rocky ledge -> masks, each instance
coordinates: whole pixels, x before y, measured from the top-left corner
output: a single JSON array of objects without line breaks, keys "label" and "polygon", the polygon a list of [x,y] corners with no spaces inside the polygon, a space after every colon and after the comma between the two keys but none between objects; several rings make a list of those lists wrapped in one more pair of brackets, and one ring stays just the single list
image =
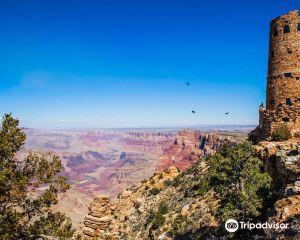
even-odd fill
[{"label": "rocky ledge", "polygon": [[300,239],[300,141],[291,140],[284,142],[262,142],[258,144],[257,149],[260,157],[264,162],[265,171],[269,173],[273,179],[278,193],[278,200],[275,204],[274,212],[270,215],[269,221],[279,223],[289,223],[289,230],[281,231],[278,230],[267,233],[267,236],[273,239]]},{"label": "rocky ledge", "polygon": [[[177,185],[179,174],[177,167],[170,167],[170,168],[154,176],[148,180],[143,182],[141,186],[137,187],[132,187],[120,193],[113,206],[106,197],[101,196],[95,199],[91,205],[89,214],[84,221],[85,228],[83,229],[84,239],[148,239],[170,239],[166,234],[172,229],[181,229],[186,227],[186,224],[193,224],[195,228],[204,227],[213,227],[218,224],[214,217],[219,202],[214,193],[215,192],[208,192],[204,196],[197,198],[188,197],[188,192],[182,191],[180,186]],[[181,178],[181,186],[185,181],[186,186],[190,185],[189,181],[193,179],[194,173],[190,173]],[[202,164],[199,168],[195,169],[200,175],[207,170],[206,164]]]},{"label": "rocky ledge", "polygon": [[[175,167],[171,167],[163,172],[156,174],[148,180],[143,181],[140,186],[131,187],[121,192],[116,200],[112,203],[104,196],[97,197],[92,203],[89,210],[89,215],[85,218],[83,231],[85,239],[107,239],[116,240],[120,239],[137,240],[144,239],[167,240],[174,236],[178,236],[184,239],[192,239],[200,234],[204,237],[206,232],[211,232],[221,228],[216,218],[216,213],[221,203],[216,193],[211,190],[203,193],[201,181],[207,174],[208,168],[206,159],[201,159],[193,167],[182,173]],[[263,213],[271,223],[289,223],[288,230],[276,230],[261,232],[252,239],[272,239],[276,240],[287,239],[300,239],[300,141],[293,140],[284,142],[262,142],[255,146],[259,157],[264,162],[264,171],[269,173],[273,179],[274,185],[274,211]]]}]

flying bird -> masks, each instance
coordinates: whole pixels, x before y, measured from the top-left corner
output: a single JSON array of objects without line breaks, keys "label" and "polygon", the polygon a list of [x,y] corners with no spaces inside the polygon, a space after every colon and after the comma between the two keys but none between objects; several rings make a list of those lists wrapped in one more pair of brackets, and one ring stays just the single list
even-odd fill
[{"label": "flying bird", "polygon": [[189,83],[191,82],[189,82],[184,83],[188,86],[192,85]]},{"label": "flying bird", "polygon": [[195,114],[196,113],[193,109],[192,113]]},{"label": "flying bird", "polygon": [[226,112],[225,115],[229,115],[229,112]]}]

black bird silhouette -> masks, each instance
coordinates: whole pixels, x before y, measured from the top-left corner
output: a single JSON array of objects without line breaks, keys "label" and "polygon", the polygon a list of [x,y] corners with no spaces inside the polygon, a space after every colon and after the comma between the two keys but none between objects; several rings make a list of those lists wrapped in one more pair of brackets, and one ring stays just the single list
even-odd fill
[{"label": "black bird silhouette", "polygon": [[225,115],[228,115],[229,113],[230,112],[226,112]]},{"label": "black bird silhouette", "polygon": [[192,113],[195,114],[196,113],[193,109]]},{"label": "black bird silhouette", "polygon": [[186,82],[186,85],[189,86],[190,86],[190,82]]}]

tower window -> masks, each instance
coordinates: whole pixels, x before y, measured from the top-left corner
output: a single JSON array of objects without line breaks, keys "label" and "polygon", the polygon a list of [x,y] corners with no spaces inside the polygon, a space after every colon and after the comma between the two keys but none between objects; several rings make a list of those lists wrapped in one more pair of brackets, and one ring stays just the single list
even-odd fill
[{"label": "tower window", "polygon": [[275,37],[278,36],[278,29],[276,28],[274,28],[273,33],[274,38]]},{"label": "tower window", "polygon": [[292,102],[290,98],[287,98],[286,100],[286,104],[290,106],[291,104],[292,106]]},{"label": "tower window", "polygon": [[281,119],[285,122],[289,122],[289,118],[283,118]]},{"label": "tower window", "polygon": [[285,25],[284,27],[284,31],[282,32],[286,33],[289,33],[290,32],[290,28],[289,25]]},{"label": "tower window", "polygon": [[300,23],[298,23],[297,30],[298,31],[300,31]]},{"label": "tower window", "polygon": [[271,54],[272,59],[276,58],[275,57],[275,52],[273,50]]},{"label": "tower window", "polygon": [[271,105],[274,105],[275,104],[275,100],[273,98],[271,101]]},{"label": "tower window", "polygon": [[285,75],[284,76],[287,78],[288,78],[292,77],[292,73],[288,72],[283,74]]}]

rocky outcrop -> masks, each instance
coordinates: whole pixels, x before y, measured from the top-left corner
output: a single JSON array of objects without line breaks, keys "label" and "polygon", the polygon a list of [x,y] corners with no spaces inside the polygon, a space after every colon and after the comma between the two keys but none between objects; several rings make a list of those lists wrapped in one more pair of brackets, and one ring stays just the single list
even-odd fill
[{"label": "rocky outcrop", "polygon": [[106,231],[107,231],[112,219],[112,213],[114,212],[114,208],[111,204],[108,198],[104,196],[97,196],[90,205],[89,210],[89,214],[85,217],[84,222],[83,234],[87,236],[88,237],[95,237],[104,238],[106,235]]},{"label": "rocky outcrop", "polygon": [[298,192],[298,188],[300,177],[300,142],[292,141],[285,142],[262,142],[258,145],[257,149],[259,154],[261,158],[264,162],[265,170],[266,172],[270,173],[276,184],[282,190],[281,195],[286,196],[297,193]]},{"label": "rocky outcrop", "polygon": [[237,140],[234,136],[223,135],[219,133],[197,131],[189,129],[184,129],[179,132],[176,136],[174,143],[165,149],[157,164],[157,168],[158,172],[162,171],[170,166],[176,166],[181,170],[185,170],[193,166],[198,159],[215,153],[219,149],[226,143],[231,144],[236,144]]},{"label": "rocky outcrop", "polygon": [[173,239],[169,236],[181,231],[206,228],[215,228],[218,224],[215,218],[215,214],[219,201],[214,192],[210,191],[203,195],[196,197],[188,196],[196,192],[194,184],[207,172],[207,167],[204,161],[198,164],[188,172],[180,173],[176,167],[171,167],[160,173],[156,174],[148,180],[143,181],[142,185],[128,188],[120,193],[118,197],[114,202],[114,208],[107,198],[101,197],[95,199],[91,205],[89,214],[85,219],[85,227],[83,231],[85,239],[92,239],[96,236],[100,239],[130,239],[134,240],[147,239]]},{"label": "rocky outcrop", "polygon": [[[211,236],[217,234],[221,227],[216,214],[221,202],[213,190],[202,191],[201,179],[206,176],[208,168],[207,161],[203,159],[197,162],[192,168],[180,173],[176,167],[171,167],[155,175],[148,180],[144,180],[141,185],[131,187],[121,192],[113,204],[104,196],[96,198],[91,205],[89,214],[85,219],[83,232],[86,239],[91,240],[94,236],[98,239],[126,239],[130,240],[151,239],[192,239],[196,236],[205,236],[206,232]],[[255,146],[258,155],[264,164],[264,171],[270,173],[274,181],[277,193],[273,211],[265,212],[268,222],[289,224],[288,229],[274,229],[256,233],[257,239],[300,239],[300,142],[292,140],[285,142],[262,142]]]},{"label": "rocky outcrop", "polygon": [[269,216],[269,222],[284,223],[288,223],[289,225],[288,230],[276,230],[266,233],[268,237],[274,237],[271,239],[300,239],[300,143],[295,140],[291,140],[286,142],[262,142],[256,147],[261,158],[264,162],[265,171],[271,175],[275,184],[279,199],[275,204],[275,211]]}]

